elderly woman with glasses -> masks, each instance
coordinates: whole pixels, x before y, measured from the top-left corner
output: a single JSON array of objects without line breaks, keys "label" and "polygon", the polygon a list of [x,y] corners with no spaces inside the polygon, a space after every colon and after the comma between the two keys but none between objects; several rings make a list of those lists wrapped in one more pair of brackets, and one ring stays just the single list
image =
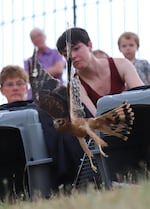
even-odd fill
[{"label": "elderly woman with glasses", "polygon": [[17,65],[6,65],[2,70],[0,74],[0,83],[1,87],[0,88],[1,92],[6,98],[8,102],[9,103],[13,102],[26,100],[27,91],[28,87],[28,75],[24,70],[23,68]]}]

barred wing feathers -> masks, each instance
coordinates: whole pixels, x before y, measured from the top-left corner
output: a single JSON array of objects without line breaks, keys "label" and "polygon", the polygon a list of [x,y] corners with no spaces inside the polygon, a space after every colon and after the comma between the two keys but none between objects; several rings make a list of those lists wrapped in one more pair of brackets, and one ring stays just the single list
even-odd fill
[{"label": "barred wing feathers", "polygon": [[65,86],[60,86],[60,81],[52,76],[43,69],[41,67],[37,59],[37,53],[35,48],[34,51],[32,58],[29,62],[29,78],[31,86],[33,99],[37,105],[43,109],[50,115],[54,118],[58,118],[62,117],[62,118],[66,117],[67,118],[69,114],[67,100],[66,101],[67,95],[67,90]]},{"label": "barred wing feathers", "polygon": [[72,121],[75,118],[85,118],[85,115],[84,108],[81,102],[80,95],[81,97],[80,92],[81,92],[80,89],[80,81],[78,76],[77,75],[73,77],[72,78],[70,81],[70,88],[69,90],[70,94],[69,98],[70,96],[70,115]]},{"label": "barred wing feathers", "polygon": [[122,103],[122,104],[112,110],[107,112],[100,116],[96,118],[90,118],[89,121],[89,125],[92,130],[95,130],[103,132],[107,134],[113,135],[118,137],[124,140],[127,140],[130,133],[131,132],[134,119],[134,114],[131,107],[129,103],[125,102]]}]

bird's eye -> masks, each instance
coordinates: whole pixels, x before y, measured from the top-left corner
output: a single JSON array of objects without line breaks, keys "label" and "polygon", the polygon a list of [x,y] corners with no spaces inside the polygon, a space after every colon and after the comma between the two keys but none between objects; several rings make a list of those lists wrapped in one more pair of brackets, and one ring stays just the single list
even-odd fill
[{"label": "bird's eye", "polygon": [[65,122],[65,120],[61,119],[55,119],[54,122],[55,125],[59,125],[59,126],[64,124]]},{"label": "bird's eye", "polygon": [[65,122],[61,119],[59,119],[56,121],[60,124],[63,124]]}]

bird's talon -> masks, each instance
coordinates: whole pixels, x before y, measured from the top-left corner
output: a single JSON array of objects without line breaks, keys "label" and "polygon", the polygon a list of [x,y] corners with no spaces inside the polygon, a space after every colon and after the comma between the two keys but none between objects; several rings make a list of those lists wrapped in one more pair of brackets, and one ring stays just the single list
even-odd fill
[{"label": "bird's talon", "polygon": [[97,173],[97,167],[93,165],[91,167],[94,172]]},{"label": "bird's talon", "polygon": [[99,150],[101,155],[105,157],[109,157],[108,156],[102,149],[100,145],[99,146]]}]

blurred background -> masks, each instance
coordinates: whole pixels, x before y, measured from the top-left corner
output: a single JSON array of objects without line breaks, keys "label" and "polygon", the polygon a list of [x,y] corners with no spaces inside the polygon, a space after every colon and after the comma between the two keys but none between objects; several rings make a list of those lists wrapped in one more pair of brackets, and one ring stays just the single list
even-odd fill
[{"label": "blurred background", "polygon": [[[17,64],[23,66],[23,61],[31,55],[33,51],[33,46],[30,39],[29,34],[34,27],[38,27],[44,30],[47,36],[47,45],[52,48],[56,48],[56,41],[61,34],[66,30],[68,21],[70,26],[76,26],[85,28],[88,32],[93,43],[93,49],[101,49],[107,52],[110,56],[117,57],[122,57],[122,56],[118,49],[117,42],[119,35],[125,31],[131,31],[137,33],[140,38],[140,48],[137,57],[150,61],[150,55],[149,51],[150,41],[150,30],[149,26],[150,14],[150,0],[0,0],[0,71],[3,66],[10,64]],[[3,98],[0,94],[0,103],[3,103]]]}]

